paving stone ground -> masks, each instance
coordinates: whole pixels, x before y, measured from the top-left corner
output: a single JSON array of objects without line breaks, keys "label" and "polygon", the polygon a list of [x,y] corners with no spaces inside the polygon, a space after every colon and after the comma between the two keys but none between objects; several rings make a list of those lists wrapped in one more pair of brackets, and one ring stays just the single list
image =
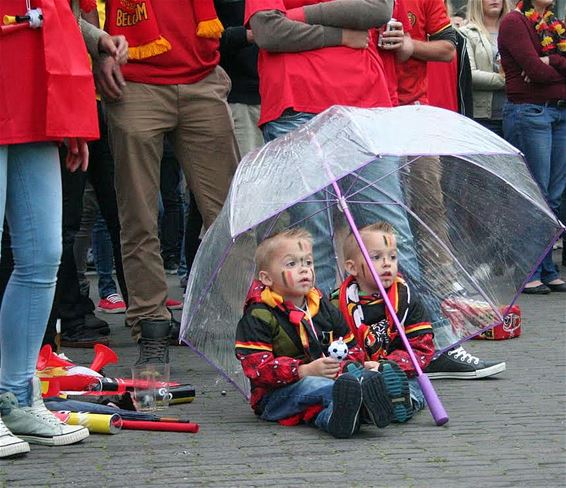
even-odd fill
[{"label": "paving stone ground", "polygon": [[[200,433],[192,434],[123,431],[116,435],[92,435],[80,445],[56,448],[32,446],[32,451],[23,458],[0,461],[0,485],[9,487],[56,486],[100,487],[169,486],[255,487],[266,486],[423,487],[535,487],[556,488],[566,486],[565,380],[566,376],[566,296],[555,293],[548,296],[522,296],[519,302],[523,312],[523,334],[520,338],[501,342],[469,342],[465,348],[481,357],[507,360],[507,371],[498,377],[476,381],[438,380],[434,384],[450,416],[450,422],[442,427],[435,426],[427,410],[406,424],[389,426],[381,431],[366,425],[359,436],[350,440],[335,440],[326,434],[305,426],[290,428],[258,421],[239,392],[229,385],[206,363],[185,347],[172,348],[172,379],[195,384],[197,394],[194,403],[169,408],[172,415],[185,416],[200,424]],[[111,345],[120,356],[119,364],[105,368],[108,376],[126,376],[138,353],[123,323],[123,315],[107,316],[112,328]],[[65,353],[79,363],[90,364],[91,350],[65,349]],[[171,296],[181,298],[176,277],[170,277]]]}]

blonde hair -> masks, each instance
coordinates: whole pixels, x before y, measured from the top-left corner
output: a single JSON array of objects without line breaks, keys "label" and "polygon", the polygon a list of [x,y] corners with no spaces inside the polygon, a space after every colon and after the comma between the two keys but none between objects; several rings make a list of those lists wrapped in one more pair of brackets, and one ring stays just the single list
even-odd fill
[{"label": "blonde hair", "polygon": [[[482,0],[468,0],[467,7],[467,11],[466,16],[467,20],[475,25],[489,38],[490,34],[485,26],[484,19],[483,4]],[[503,0],[502,7],[499,17],[500,21],[506,14],[510,12],[509,0]]]},{"label": "blonde hair", "polygon": [[306,229],[299,227],[291,228],[270,236],[261,242],[256,249],[255,256],[256,269],[258,272],[266,269],[272,260],[273,254],[283,239],[306,240],[312,247],[313,241],[312,236]]},{"label": "blonde hair", "polygon": [[[389,223],[384,221],[380,221],[367,225],[359,230],[360,235],[367,233],[374,233],[381,232],[385,234],[389,234],[394,235],[395,231],[393,226]],[[358,244],[353,233],[350,233],[346,238],[343,245],[344,260],[352,259],[360,252]]]}]

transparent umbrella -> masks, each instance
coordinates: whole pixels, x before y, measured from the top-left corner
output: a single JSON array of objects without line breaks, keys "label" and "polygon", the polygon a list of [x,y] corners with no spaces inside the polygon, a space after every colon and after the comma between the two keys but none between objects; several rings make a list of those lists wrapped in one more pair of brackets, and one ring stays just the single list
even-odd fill
[{"label": "transparent umbrella", "polygon": [[[346,234],[378,220],[388,220],[396,229],[399,251],[399,264],[404,277],[421,293],[435,323],[435,336],[444,337],[444,350],[502,322],[529,276],[564,229],[546,204],[519,151],[500,138],[464,116],[433,107],[412,106],[389,109],[362,109],[336,106],[325,111],[299,129],[273,141],[246,156],[240,164],[226,202],[216,222],[206,233],[190,273],[182,319],[181,338],[221,371],[231,381],[246,395],[250,389],[234,353],[235,331],[248,290],[255,274],[254,255],[257,244],[272,233],[294,226],[305,226],[314,236],[314,256],[318,284],[326,293],[344,277],[341,264],[341,243]],[[416,364],[424,394],[438,424],[444,414],[430,383]],[[459,311],[457,322],[450,314]]]}]

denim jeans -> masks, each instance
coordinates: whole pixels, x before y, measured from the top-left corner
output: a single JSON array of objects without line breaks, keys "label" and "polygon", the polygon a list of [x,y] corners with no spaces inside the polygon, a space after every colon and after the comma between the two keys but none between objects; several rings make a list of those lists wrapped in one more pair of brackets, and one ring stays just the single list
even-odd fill
[{"label": "denim jeans", "polygon": [[10,232],[15,265],[6,288],[0,311],[0,392],[11,391],[22,405],[30,405],[31,399],[30,381],[34,374],[39,351],[52,305],[55,289],[57,272],[62,252],[62,192],[58,150],[55,143],[31,143],[19,145],[0,146],[0,221],[6,216]]},{"label": "denim jeans", "polygon": [[99,210],[96,215],[96,220],[92,229],[92,246],[94,261],[98,277],[98,291],[100,298],[105,298],[112,294],[117,293],[117,287],[112,275],[114,262],[113,255],[112,241],[105,221]]},{"label": "denim jeans", "polygon": [[412,377],[414,378],[409,378],[409,385],[411,401],[413,408],[413,410],[415,413],[425,408],[426,404],[425,398],[420,386],[418,382],[416,377]]},{"label": "denim jeans", "polygon": [[[528,166],[543,195],[552,211],[558,215],[562,195],[566,187],[566,107],[561,108],[539,104],[515,104],[507,101],[503,110],[503,128],[506,140],[519,149],[524,155]],[[540,280],[547,283],[560,277],[558,271],[552,260],[552,251],[551,249],[538,268],[531,277],[531,281]]]},{"label": "denim jeans", "polygon": [[261,415],[262,419],[268,421],[276,421],[290,417],[304,411],[308,407],[314,405],[322,405],[323,409],[318,415],[314,423],[319,429],[327,431],[328,424],[332,410],[332,392],[334,384],[334,380],[322,377],[312,376],[307,376],[299,381],[290,385],[275,390],[263,398],[261,405],[263,411]]}]

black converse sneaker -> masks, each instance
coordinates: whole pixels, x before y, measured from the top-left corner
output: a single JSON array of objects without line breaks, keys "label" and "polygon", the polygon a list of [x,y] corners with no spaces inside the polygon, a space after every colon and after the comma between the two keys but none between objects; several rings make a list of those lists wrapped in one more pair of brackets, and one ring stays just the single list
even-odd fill
[{"label": "black converse sneaker", "polygon": [[483,360],[469,353],[461,346],[442,353],[438,358],[435,358],[424,371],[430,379],[477,379],[492,376],[505,371],[506,367],[506,362],[491,361]]}]

